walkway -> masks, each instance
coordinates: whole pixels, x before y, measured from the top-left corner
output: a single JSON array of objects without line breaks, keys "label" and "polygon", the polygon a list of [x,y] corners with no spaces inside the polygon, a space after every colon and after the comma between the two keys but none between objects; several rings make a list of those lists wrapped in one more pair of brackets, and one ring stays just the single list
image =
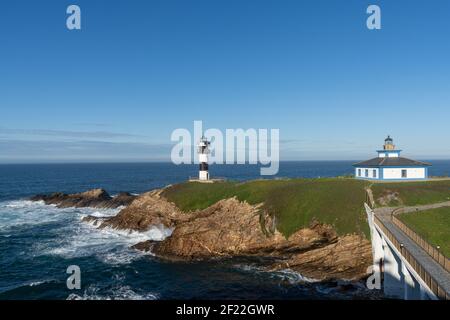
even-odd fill
[{"label": "walkway", "polygon": [[[384,225],[393,235],[413,256],[422,266],[439,284],[449,297],[450,295],[450,274],[429,255],[417,244],[393,224],[391,220],[391,214],[396,208],[383,207],[374,209],[374,213]],[[403,212],[410,212],[420,210],[418,211],[448,206],[450,206],[450,201],[446,202],[429,205],[409,207],[405,207]]]}]

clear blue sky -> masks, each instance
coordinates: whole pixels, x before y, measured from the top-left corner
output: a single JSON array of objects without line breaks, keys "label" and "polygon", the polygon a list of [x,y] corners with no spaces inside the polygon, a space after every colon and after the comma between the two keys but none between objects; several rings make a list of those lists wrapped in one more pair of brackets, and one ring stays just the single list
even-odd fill
[{"label": "clear blue sky", "polygon": [[[93,161],[145,161],[170,159],[170,133],[177,128],[192,128],[194,120],[203,120],[206,128],[280,128],[282,160],[323,159],[365,159],[373,156],[387,134],[391,134],[407,156],[423,159],[450,158],[450,0],[425,1],[301,0],[191,0],[109,1],[91,0],[53,1],[45,0],[33,1],[1,1],[0,10],[0,162]],[[382,31],[371,31],[366,28],[366,9],[369,4],[378,4],[382,10]],[[66,7],[71,4],[80,5],[82,12],[82,31],[66,30]]]}]

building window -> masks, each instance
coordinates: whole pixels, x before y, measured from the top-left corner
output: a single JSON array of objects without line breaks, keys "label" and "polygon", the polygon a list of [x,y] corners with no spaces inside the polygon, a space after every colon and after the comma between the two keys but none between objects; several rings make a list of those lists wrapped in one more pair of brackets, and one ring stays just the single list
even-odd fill
[{"label": "building window", "polygon": [[365,177],[369,177],[369,170],[367,169],[365,169]]},{"label": "building window", "polygon": [[401,174],[402,178],[407,178],[407,170],[403,169],[405,170],[401,170]]},{"label": "building window", "polygon": [[374,168],[373,173],[373,178],[376,178],[377,174],[376,170]]},{"label": "building window", "polygon": [[358,176],[361,176],[361,169],[358,169]]}]

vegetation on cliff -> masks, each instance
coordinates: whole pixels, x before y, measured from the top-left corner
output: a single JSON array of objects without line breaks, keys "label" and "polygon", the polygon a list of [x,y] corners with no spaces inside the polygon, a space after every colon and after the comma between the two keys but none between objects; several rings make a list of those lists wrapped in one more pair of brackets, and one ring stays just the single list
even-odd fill
[{"label": "vegetation on cliff", "polygon": [[450,257],[450,237],[449,233],[450,227],[450,207],[443,207],[429,210],[406,213],[398,215],[398,218],[434,246],[439,246],[442,253],[448,257]]},{"label": "vegetation on cliff", "polygon": [[[368,239],[368,228],[363,204],[366,200],[366,190],[371,186],[374,190],[375,198],[379,205],[389,205],[395,202],[406,203],[441,202],[447,199],[450,181],[415,183],[377,183],[341,177],[341,178],[262,180],[243,182],[183,183],[144,193],[138,196],[122,193],[112,198],[104,190],[98,189],[76,194],[37,195],[31,199],[63,207],[82,207],[86,206],[104,208],[125,207],[114,217],[85,217],[84,220],[100,228],[111,228],[123,230],[145,231],[155,228],[167,231],[168,236],[160,240],[150,240],[134,244],[133,248],[151,252],[160,258],[189,260],[239,256],[256,257],[270,270],[290,269],[312,278],[321,280],[338,279],[358,280],[367,276],[367,268],[372,262],[371,245]],[[444,225],[442,214],[433,212],[430,216],[408,214],[406,223],[444,250],[448,250],[448,243],[444,241],[449,225],[447,219]]]},{"label": "vegetation on cliff", "polygon": [[387,183],[374,183],[371,187],[377,206],[388,206],[392,207],[397,206],[409,206],[422,205],[448,201],[450,200],[450,180],[434,180],[429,181],[409,182]]},{"label": "vegetation on cliff", "polygon": [[[245,183],[227,182],[210,184],[186,183],[144,193],[136,197],[114,217],[98,217],[88,216],[82,219],[99,228],[111,228],[123,230],[146,231],[156,227],[169,235],[159,240],[149,240],[132,245],[139,250],[150,251],[160,258],[175,260],[191,260],[215,258],[254,257],[268,270],[293,270],[305,276],[324,281],[335,279],[360,280],[367,276],[367,268],[372,261],[370,241],[361,234],[366,224],[362,205],[365,199],[365,182],[351,179],[336,178],[332,179],[306,179],[251,181]],[[114,200],[101,190],[93,190],[82,194],[41,196],[34,199],[48,201],[59,206],[90,206],[109,207]]]},{"label": "vegetation on cliff", "polygon": [[256,180],[242,183],[236,182],[225,182],[209,184],[191,182],[174,185],[167,188],[161,194],[183,211],[188,212],[205,209],[220,200],[235,197],[239,200],[254,204],[263,203],[262,209],[275,217],[277,228],[287,238],[301,228],[306,228],[315,220],[333,226],[339,235],[355,233],[368,235],[368,229],[363,204],[365,200],[365,187],[369,184],[364,181],[345,178],[323,178],[319,179]]}]

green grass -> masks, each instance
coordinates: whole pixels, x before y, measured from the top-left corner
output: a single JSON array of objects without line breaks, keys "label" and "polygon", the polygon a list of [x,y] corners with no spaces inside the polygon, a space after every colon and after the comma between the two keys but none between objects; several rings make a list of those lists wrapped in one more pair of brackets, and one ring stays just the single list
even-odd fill
[{"label": "green grass", "polygon": [[174,203],[185,212],[190,212],[200,209],[204,209],[220,200],[235,196],[241,201],[246,201],[251,204],[264,203],[263,208],[277,218],[277,228],[287,237],[301,228],[309,226],[314,218],[321,222],[333,225],[340,235],[352,233],[368,234],[368,228],[363,207],[365,199],[365,187],[368,183],[360,180],[342,178],[327,178],[323,179],[298,179],[276,180],[257,180],[244,183],[232,182],[226,182],[207,184],[191,182],[174,185],[165,190],[162,195]]},{"label": "green grass", "polygon": [[407,182],[393,183],[374,183],[371,188],[373,192],[375,201],[378,206],[383,206],[378,199],[389,193],[398,193],[397,199],[392,199],[388,202],[388,206],[397,206],[401,205],[408,206],[422,205],[447,201],[450,201],[450,180],[444,180],[440,181]]},{"label": "green grass", "polygon": [[440,249],[445,256],[450,257],[450,207],[444,207],[436,209],[400,214],[398,218],[434,246],[440,246]]}]

